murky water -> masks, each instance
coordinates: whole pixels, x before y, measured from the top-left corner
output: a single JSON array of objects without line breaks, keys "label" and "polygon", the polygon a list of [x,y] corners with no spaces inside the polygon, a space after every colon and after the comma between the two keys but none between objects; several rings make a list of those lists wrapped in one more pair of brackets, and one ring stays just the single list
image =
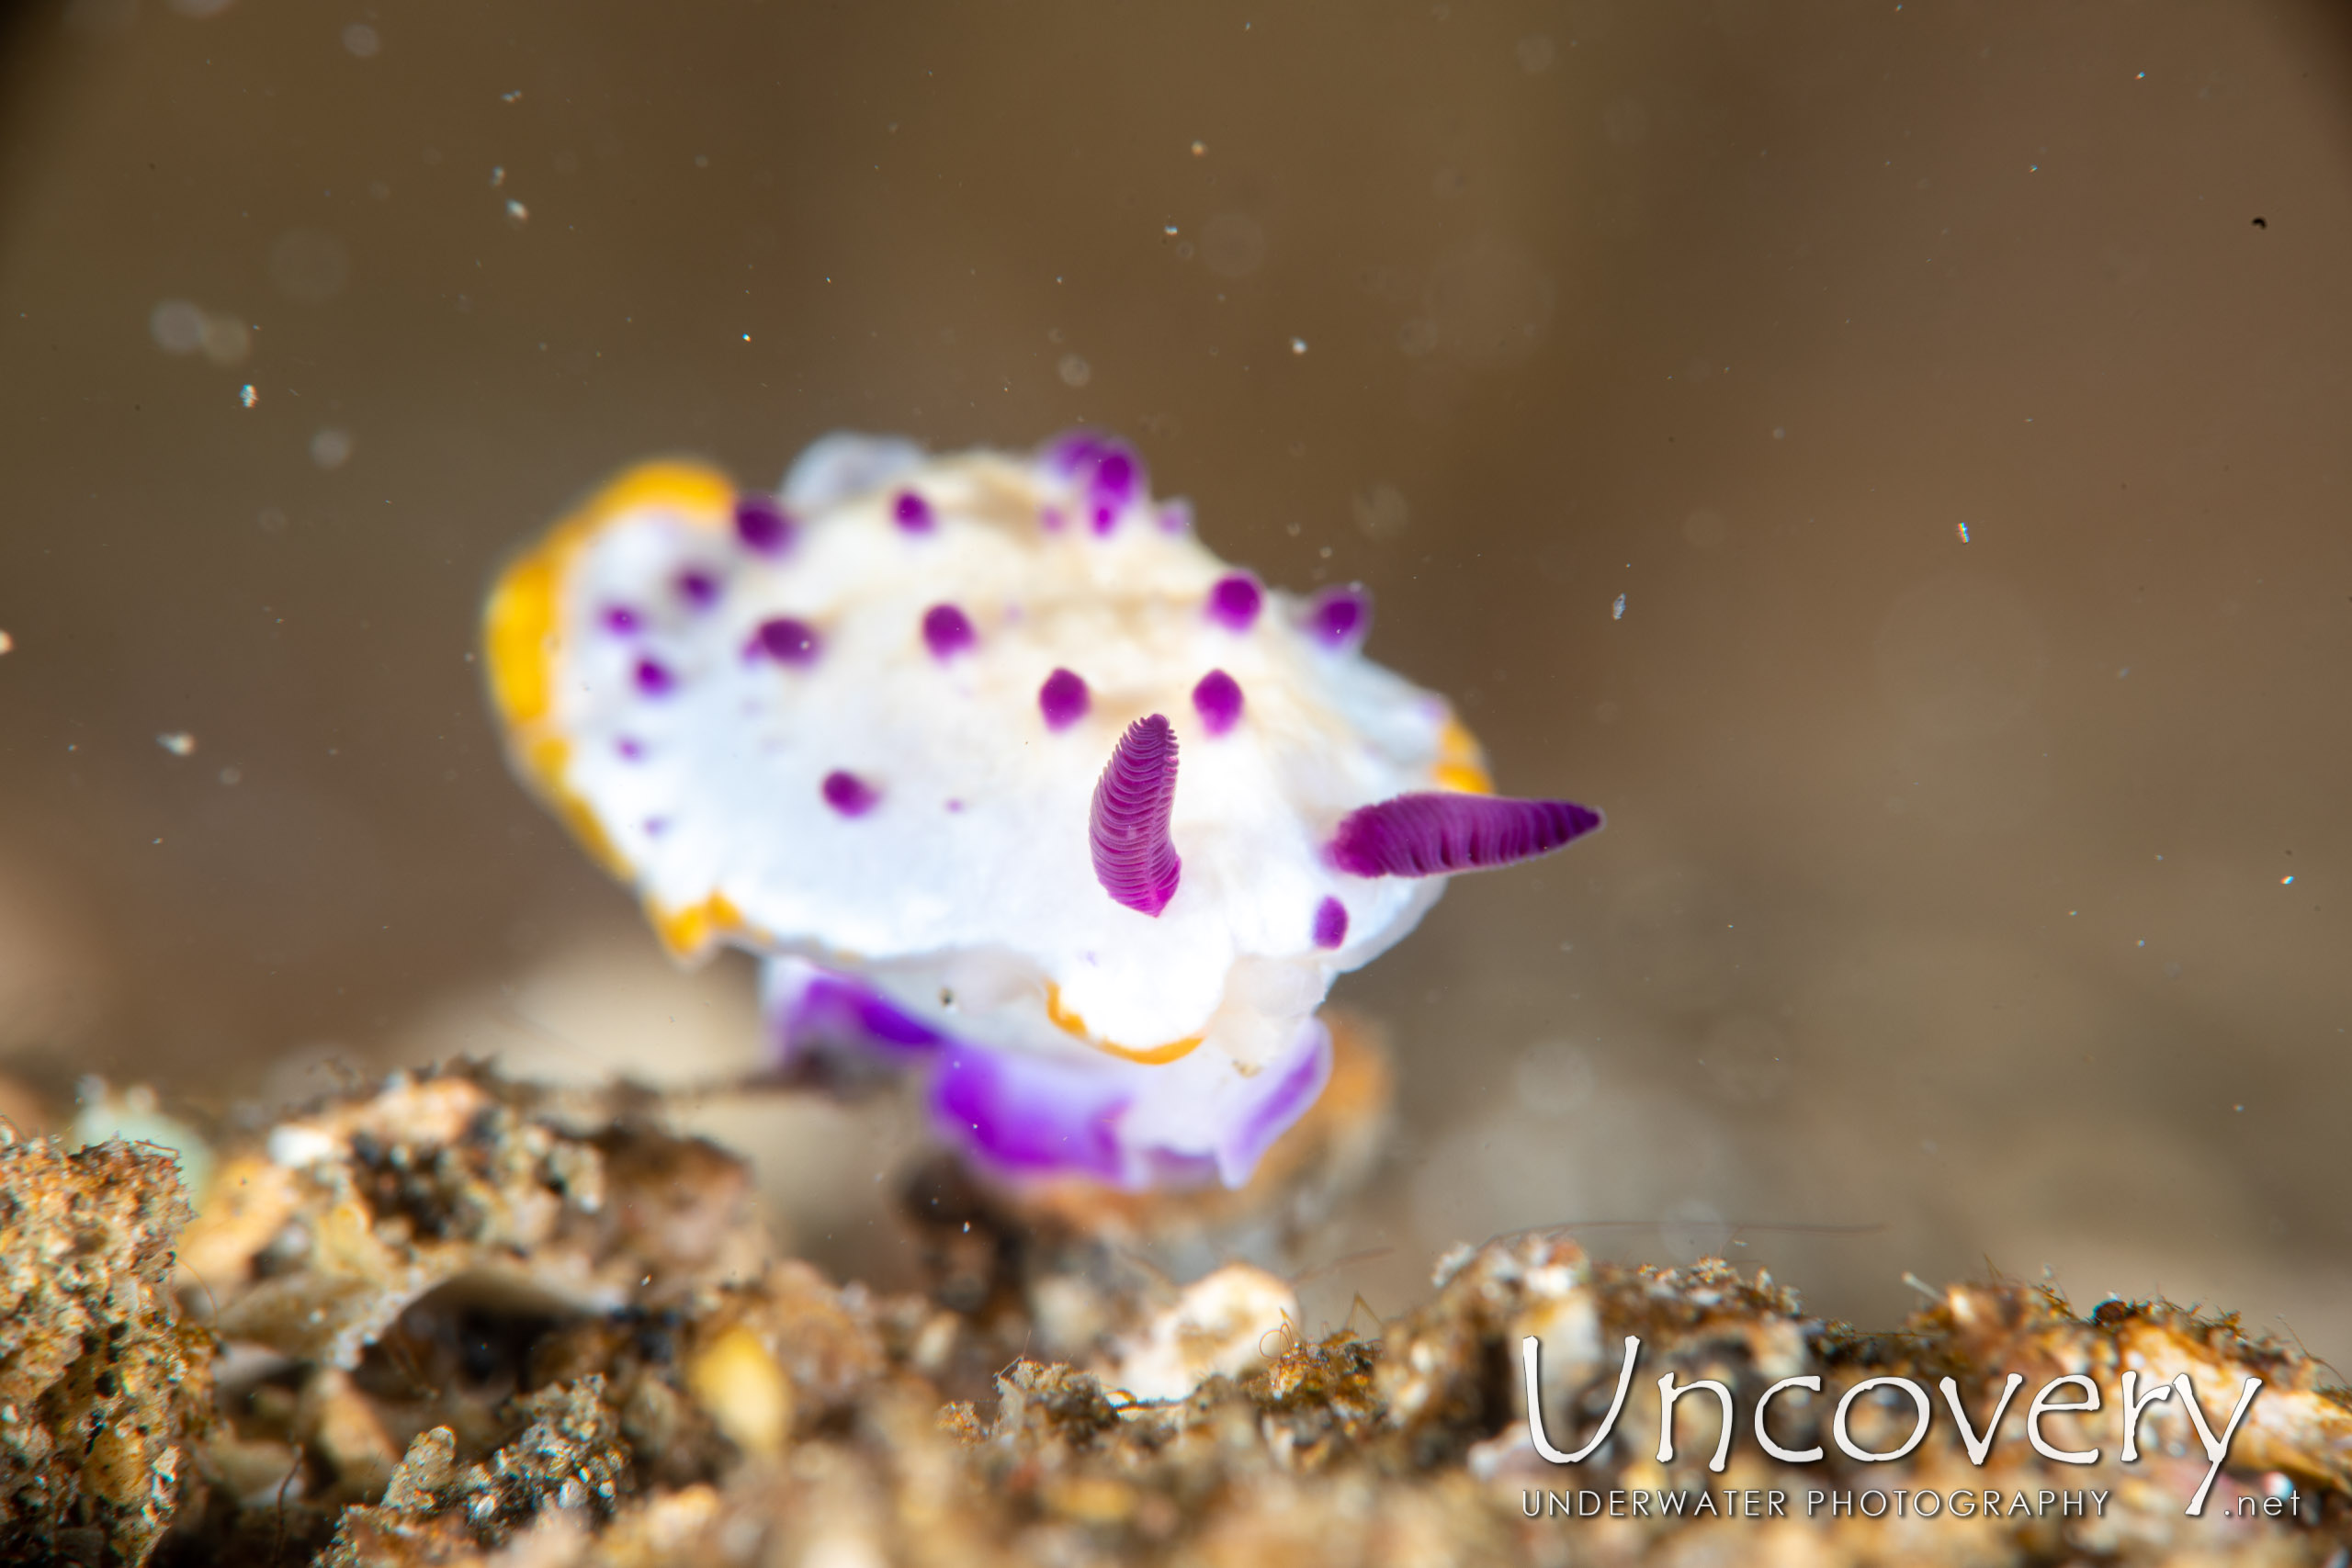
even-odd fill
[{"label": "murky water", "polygon": [[[840,426],[1019,446],[1081,421],[1130,434],[1216,549],[1291,588],[1361,578],[1379,599],[1374,655],[1461,701],[1507,789],[1600,805],[1610,830],[1535,869],[1460,882],[1419,935],[1339,993],[1389,1031],[1406,1114],[1396,1158],[1317,1256],[1388,1249],[1318,1280],[1324,1306],[1401,1304],[1446,1242],[1563,1220],[1624,1257],[1725,1250],[1797,1280],[1816,1308],[1886,1322],[1914,1299],[1901,1278],[2051,1270],[2077,1300],[2165,1290],[2352,1355],[2346,1182],[2352,533],[2346,529],[2352,200],[2346,28],[2327,8],[1496,6],[845,8],[775,5],[367,7],[78,0],[17,24],[0,190],[0,1038],[9,1072],[53,1094],[93,1068],[213,1106],[325,1084],[334,1069],[468,1047],[550,1069],[599,1062],[718,1073],[754,1052],[748,966],[670,975],[633,909],[506,775],[469,662],[481,591],[501,556],[622,461],[690,450],[770,482],[803,443]],[[728,1106],[708,1122],[760,1145],[805,1246],[841,1267],[888,1267],[872,1111]]]}]

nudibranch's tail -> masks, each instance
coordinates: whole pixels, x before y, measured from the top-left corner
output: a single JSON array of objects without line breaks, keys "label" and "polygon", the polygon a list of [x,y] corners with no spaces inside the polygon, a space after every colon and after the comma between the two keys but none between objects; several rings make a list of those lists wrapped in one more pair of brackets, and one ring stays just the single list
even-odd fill
[{"label": "nudibranch's tail", "polygon": [[1159,916],[1178,888],[1182,866],[1170,832],[1178,768],[1177,742],[1169,719],[1155,713],[1131,725],[1118,742],[1094,792],[1090,822],[1092,863],[1099,881],[1115,902],[1151,917]]},{"label": "nudibranch's tail", "polygon": [[1547,854],[1601,826],[1601,814],[1572,802],[1515,799],[1442,793],[1410,793],[1356,809],[1340,822],[1330,849],[1332,862],[1341,870],[1363,877],[1442,875],[1503,865]]}]

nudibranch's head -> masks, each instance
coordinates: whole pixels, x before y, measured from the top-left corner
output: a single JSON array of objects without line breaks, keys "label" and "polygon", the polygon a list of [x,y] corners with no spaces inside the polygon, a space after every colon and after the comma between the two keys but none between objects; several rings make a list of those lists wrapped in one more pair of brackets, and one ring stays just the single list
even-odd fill
[{"label": "nudibranch's head", "polygon": [[1218,561],[1191,532],[1189,508],[1154,501],[1140,457],[1118,440],[1080,433],[1026,459],[983,452],[932,460],[907,443],[834,435],[802,456],[777,498],[695,466],[652,465],[625,474],[505,571],[486,613],[490,685],[519,766],[607,866],[634,883],[664,942],[687,958],[729,942],[770,956],[771,1007],[789,1050],[869,1047],[926,1069],[936,1121],[954,1140],[1005,1168],[1081,1172],[1131,1187],[1213,1172],[1233,1185],[1320,1090],[1329,1046],[1313,1015],[1337,973],[1363,964],[1409,931],[1452,874],[1547,853],[1600,824],[1582,806],[1491,797],[1476,745],[1442,702],[1362,657],[1371,602],[1357,586],[1297,600]]}]

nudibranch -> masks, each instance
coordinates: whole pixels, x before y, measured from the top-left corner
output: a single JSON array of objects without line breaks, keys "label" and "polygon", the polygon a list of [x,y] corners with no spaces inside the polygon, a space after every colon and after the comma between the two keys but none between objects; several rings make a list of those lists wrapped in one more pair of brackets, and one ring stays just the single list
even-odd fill
[{"label": "nudibranch", "polygon": [[935,1130],[967,1153],[1008,1173],[1075,1174],[1130,1189],[1215,1178],[1236,1187],[1324,1087],[1331,1045],[1316,1012],[1336,976],[1367,962],[1409,931],[1453,874],[1545,854],[1600,825],[1581,805],[1493,796],[1477,746],[1444,702],[1363,657],[1372,605],[1361,586],[1294,597],[1218,560],[1193,535],[1188,505],[1153,498],[1139,455],[1117,439],[1080,432],[1023,457],[982,451],[933,458],[909,442],[835,434],[794,463],[779,493],[741,490],[704,466],[652,463],[622,475],[504,570],[485,612],[489,687],[517,768],[611,872],[633,884],[663,942],[688,961],[731,942],[763,957],[768,1013],[787,1065],[899,1063],[922,1076]]}]

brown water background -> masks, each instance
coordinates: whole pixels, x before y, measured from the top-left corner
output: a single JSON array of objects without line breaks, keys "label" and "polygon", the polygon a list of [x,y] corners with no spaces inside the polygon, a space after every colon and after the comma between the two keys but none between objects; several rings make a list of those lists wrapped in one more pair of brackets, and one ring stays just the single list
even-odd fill
[{"label": "brown water background", "polygon": [[[1378,596],[1374,655],[1460,700],[1508,789],[1603,807],[1610,830],[1542,866],[1460,881],[1419,934],[1339,991],[1387,1027],[1400,1063],[1405,1127],[1376,1186],[1310,1253],[1388,1249],[1319,1280],[1315,1310],[1405,1304],[1445,1243],[1562,1220],[1619,1256],[1770,1263],[1820,1309],[1886,1324],[1917,1301],[1900,1278],[2052,1271],[2078,1302],[2165,1290],[2352,1357],[2352,994],[2351,711],[2352,107],[2342,12],[2285,4],[825,6],[79,0],[18,11],[0,90],[0,1067],[56,1094],[84,1071],[153,1080],[209,1115],[321,1087],[334,1071],[474,1048],[550,1069],[718,1070],[754,1054],[747,964],[672,975],[634,912],[505,773],[469,660],[480,593],[501,556],[622,462],[686,449],[769,482],[803,443],[839,427],[1022,446],[1080,421],[1129,433],[1218,551],[1290,587],[1362,578]],[[730,1106],[708,1122],[754,1144],[798,1243],[836,1267],[891,1269],[876,1112]]]}]

